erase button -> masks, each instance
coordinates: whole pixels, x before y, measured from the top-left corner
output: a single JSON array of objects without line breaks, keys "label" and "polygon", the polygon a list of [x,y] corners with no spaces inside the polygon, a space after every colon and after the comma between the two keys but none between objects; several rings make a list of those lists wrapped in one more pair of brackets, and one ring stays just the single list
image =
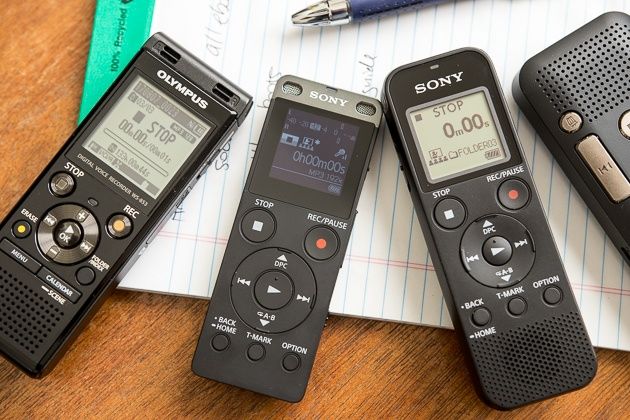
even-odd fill
[{"label": "erase button", "polygon": [[24,220],[19,220],[13,225],[12,230],[13,234],[16,238],[21,239],[26,237],[30,234],[31,230],[31,224]]}]

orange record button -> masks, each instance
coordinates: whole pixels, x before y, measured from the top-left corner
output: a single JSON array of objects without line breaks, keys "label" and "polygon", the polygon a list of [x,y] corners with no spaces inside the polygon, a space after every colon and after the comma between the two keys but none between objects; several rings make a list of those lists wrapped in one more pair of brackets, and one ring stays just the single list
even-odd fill
[{"label": "orange record button", "polygon": [[107,230],[110,235],[111,236],[116,239],[121,239],[127,236],[131,233],[132,227],[132,223],[128,216],[121,214],[116,214],[111,216],[107,224]]}]

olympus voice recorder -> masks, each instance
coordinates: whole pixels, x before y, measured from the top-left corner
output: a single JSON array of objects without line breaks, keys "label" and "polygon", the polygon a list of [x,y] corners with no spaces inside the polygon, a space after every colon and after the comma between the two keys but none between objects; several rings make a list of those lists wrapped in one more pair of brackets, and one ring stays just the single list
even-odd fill
[{"label": "olympus voice recorder", "polygon": [[477,49],[462,49],[400,67],[388,76],[384,89],[386,116],[446,303],[454,325],[463,340],[479,392],[486,401],[497,408],[509,409],[579,388],[590,382],[596,371],[595,355],[522,153],[496,76],[489,58]]},{"label": "olympus voice recorder", "polygon": [[31,376],[38,377],[50,370],[66,348],[98,308],[106,295],[127,271],[181,202],[250,110],[252,104],[251,97],[162,34],[156,34],[149,39],[0,226],[0,350],[4,356]]},{"label": "olympus voice recorder", "polygon": [[630,265],[630,166],[630,107],[628,63],[628,52],[630,48],[630,16],[620,12],[609,12],[600,16],[534,56],[524,64],[513,83],[513,95],[519,106],[599,222],[603,229]]},{"label": "olympus voice recorder", "polygon": [[292,76],[284,76],[277,82],[236,216],[193,360],[192,369],[198,375],[292,402],[301,400],[305,392],[338,273],[343,261],[356,213],[357,204],[382,116],[381,106],[378,100]]}]

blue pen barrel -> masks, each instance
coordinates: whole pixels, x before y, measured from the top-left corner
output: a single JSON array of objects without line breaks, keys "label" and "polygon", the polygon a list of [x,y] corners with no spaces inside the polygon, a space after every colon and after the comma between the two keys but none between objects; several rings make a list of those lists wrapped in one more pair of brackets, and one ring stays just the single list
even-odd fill
[{"label": "blue pen barrel", "polygon": [[429,6],[443,2],[445,0],[350,0],[351,9],[350,13],[353,19],[364,19],[377,16],[375,15],[396,13],[402,9],[411,8],[411,9]]}]

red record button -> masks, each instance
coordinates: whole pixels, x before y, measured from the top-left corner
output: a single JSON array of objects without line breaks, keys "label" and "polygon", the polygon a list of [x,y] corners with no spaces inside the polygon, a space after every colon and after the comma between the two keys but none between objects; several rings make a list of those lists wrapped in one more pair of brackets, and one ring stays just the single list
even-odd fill
[{"label": "red record button", "polygon": [[522,181],[518,179],[508,179],[501,184],[498,190],[498,198],[501,205],[510,210],[517,210],[525,206],[529,200],[530,193],[526,184]]},{"label": "red record button", "polygon": [[314,259],[319,260],[323,260],[331,258],[337,252],[338,246],[338,240],[336,234],[329,228],[320,226],[313,229],[307,234],[305,241],[305,249],[308,255]]}]

